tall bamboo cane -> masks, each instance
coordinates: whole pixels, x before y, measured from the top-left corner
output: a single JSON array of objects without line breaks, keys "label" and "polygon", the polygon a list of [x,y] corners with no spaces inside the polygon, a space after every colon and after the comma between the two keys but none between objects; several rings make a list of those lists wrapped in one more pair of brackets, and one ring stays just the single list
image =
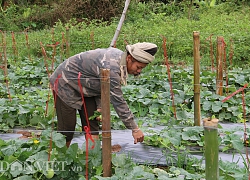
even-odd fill
[{"label": "tall bamboo cane", "polygon": [[194,125],[196,126],[200,126],[200,119],[201,115],[200,108],[200,39],[199,32],[195,31],[193,33],[193,41],[194,45],[193,49],[194,59]]},{"label": "tall bamboo cane", "polygon": [[121,17],[115,33],[110,45],[110,47],[114,47],[116,43],[118,37],[124,21],[125,19],[126,14],[128,7],[130,3],[130,0],[126,0],[124,9],[122,13],[122,16]]}]

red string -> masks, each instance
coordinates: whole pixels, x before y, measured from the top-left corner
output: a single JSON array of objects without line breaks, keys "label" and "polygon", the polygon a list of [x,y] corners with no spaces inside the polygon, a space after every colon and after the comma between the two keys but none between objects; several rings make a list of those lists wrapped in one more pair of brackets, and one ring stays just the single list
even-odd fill
[{"label": "red string", "polygon": [[79,71],[78,78],[78,85],[80,89],[81,99],[82,97],[83,106],[85,114],[85,117],[87,122],[87,126],[84,126],[84,129],[86,134],[85,139],[86,137],[86,179],[88,180],[88,140],[90,139],[93,143],[92,147],[90,148],[93,149],[95,145],[95,141],[93,139],[91,135],[90,129],[89,118],[88,120],[88,115],[85,102],[84,98],[84,94],[82,88],[82,86],[80,80],[81,74]]}]

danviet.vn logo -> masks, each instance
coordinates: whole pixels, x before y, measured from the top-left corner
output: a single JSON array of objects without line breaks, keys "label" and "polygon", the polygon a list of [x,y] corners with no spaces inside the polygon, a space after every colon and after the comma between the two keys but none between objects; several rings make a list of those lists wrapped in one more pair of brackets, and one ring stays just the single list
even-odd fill
[{"label": "danviet.vn logo", "polygon": [[[12,162],[11,163],[6,161],[0,161],[0,173],[7,172],[5,171],[16,172],[24,173],[26,174],[28,172],[44,171],[45,172],[52,168],[55,171],[66,171],[67,161],[36,161],[32,163],[30,162],[22,162],[18,160],[16,160]],[[80,166],[71,166],[70,169],[72,171],[82,172],[83,170],[84,169]]]}]

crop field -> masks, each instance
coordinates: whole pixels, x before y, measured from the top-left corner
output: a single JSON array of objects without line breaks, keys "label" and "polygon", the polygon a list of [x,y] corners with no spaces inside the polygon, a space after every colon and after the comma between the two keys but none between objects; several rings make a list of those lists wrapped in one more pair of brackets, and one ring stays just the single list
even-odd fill
[{"label": "crop field", "polygon": [[[58,65],[69,57],[83,51],[99,48],[108,48],[117,26],[117,18],[110,22],[94,21],[77,21],[73,19],[66,23],[60,21],[50,28],[46,27],[42,30],[33,31],[31,27],[36,27],[36,23],[25,22],[30,26],[23,31],[8,31],[0,30],[0,171],[0,180],[44,180],[48,179],[59,180],[65,179],[70,180],[102,180],[106,179],[115,180],[130,180],[134,179],[143,180],[205,180],[245,180],[250,178],[249,166],[249,117],[250,99],[249,84],[250,80],[249,55],[250,51],[249,46],[249,7],[228,2],[209,5],[204,1],[197,2],[200,7],[188,5],[186,0],[179,4],[144,3],[135,1],[131,6],[119,37],[115,43],[115,47],[124,50],[127,43],[150,42],[157,44],[158,48],[154,62],[144,68],[139,77],[129,76],[127,85],[122,87],[124,97],[134,115],[139,128],[145,133],[144,143],[133,144],[131,131],[127,130],[111,105],[110,110],[110,121],[112,145],[119,149],[112,149],[112,153],[107,153],[102,134],[105,131],[100,131],[100,141],[85,141],[81,120],[78,114],[73,142],[68,149],[65,144],[65,137],[57,131],[57,118],[54,107],[54,102],[49,80],[50,76]],[[11,18],[17,7],[12,6],[4,11],[6,19]],[[21,16],[28,16],[32,11],[28,7]],[[111,176],[106,176],[107,167],[110,167]],[[11,28],[10,21],[4,21],[6,27]],[[104,164],[107,160],[110,154],[112,157],[109,163]]]},{"label": "crop field", "polygon": [[[0,140],[1,150],[0,156],[3,161],[8,163],[17,162],[28,165],[31,169],[23,171],[6,171],[0,175],[4,179],[43,179],[50,174],[55,179],[72,177],[72,179],[85,179],[84,166],[86,169],[86,146],[80,147],[74,143],[68,150],[65,146],[64,137],[56,132],[56,116],[54,112],[53,99],[49,85],[48,78],[53,70],[67,55],[71,48],[65,37],[61,42],[55,40],[47,45],[40,42],[27,42],[28,33],[23,40],[26,44],[20,47],[12,34],[11,38],[12,46],[2,43],[3,54],[1,54],[2,62],[0,89],[1,102],[0,107],[1,132],[7,134],[19,129],[26,129],[30,133],[28,140],[13,139],[6,141]],[[134,114],[139,125],[147,134],[144,145],[161,148],[169,152],[165,154],[167,161],[166,167],[157,167],[157,165],[137,164],[130,158],[121,154],[112,154],[112,161],[114,173],[113,177],[118,179],[125,176],[129,179],[171,179],[201,179],[206,176],[203,161],[189,155],[195,152],[204,153],[204,127],[200,126],[194,126],[194,68],[183,61],[177,64],[173,64],[167,55],[169,50],[164,37],[159,36],[154,39],[158,39],[159,52],[155,63],[145,69],[139,78],[130,77],[128,85],[123,87],[124,96]],[[200,111],[201,121],[205,118],[217,118],[222,122],[244,124],[248,123],[250,98],[247,85],[249,81],[249,68],[230,67],[230,48],[222,58],[224,65],[223,73],[222,94],[218,94],[217,73],[216,60],[211,61],[211,51],[216,49],[201,43],[200,47],[207,47],[201,51],[200,74]],[[244,167],[239,167],[233,162],[227,163],[220,160],[220,175],[226,179],[245,179],[248,175],[248,161],[245,157],[248,149],[244,150],[244,145],[249,145],[242,135],[235,133],[239,131],[249,133],[248,128],[240,127],[229,129],[224,129],[219,125],[218,129],[219,135],[220,152],[232,153],[240,153],[244,161]],[[88,175],[93,179],[103,179],[102,170],[100,145],[98,142],[93,149],[89,149]],[[125,128],[111,106],[111,126],[113,130],[121,130]],[[57,162],[58,169],[65,167],[65,171],[56,171],[52,173],[45,168],[41,169],[37,168],[41,163],[47,161],[49,167],[52,167],[51,162],[52,160],[48,161],[48,157]],[[29,55],[33,43],[39,44],[37,56]],[[75,132],[81,133],[81,124],[78,123]],[[48,152],[50,141],[53,143],[50,155]],[[18,51],[26,52],[24,56],[19,55]],[[161,130],[151,130],[155,127],[162,127]],[[81,167],[81,172],[76,169],[76,167]],[[3,36],[7,39],[10,34]],[[215,60],[217,55],[213,52]],[[94,44],[93,40],[88,43]],[[223,61],[224,56],[228,58]],[[29,131],[30,127],[34,131]],[[172,156],[177,153],[177,157]]]}]

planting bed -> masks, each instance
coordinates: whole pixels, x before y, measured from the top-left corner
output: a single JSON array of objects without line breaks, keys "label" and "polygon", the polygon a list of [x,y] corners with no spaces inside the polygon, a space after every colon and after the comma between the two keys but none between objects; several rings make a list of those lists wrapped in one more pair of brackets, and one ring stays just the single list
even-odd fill
[{"label": "planting bed", "polygon": [[[165,154],[167,150],[163,148],[149,146],[143,143],[134,144],[132,135],[130,130],[112,130],[112,146],[113,144],[112,151],[120,154],[126,154],[132,158],[135,162],[140,164],[157,165],[166,166],[171,165],[166,162],[166,158]],[[219,158],[223,161],[233,162],[237,163],[240,167],[244,167],[245,155],[244,149],[242,149],[243,156],[236,152],[227,153],[223,152],[219,152]],[[20,138],[22,139],[29,138],[30,133],[32,130],[23,131],[18,130],[13,133],[8,133],[0,134],[0,139],[6,140]],[[81,133],[76,133],[73,140],[71,144],[77,143],[81,147],[85,142],[85,136]],[[243,123],[219,123],[225,129],[229,129],[237,127],[235,126],[243,127]],[[200,152],[196,153],[192,153],[192,155],[200,159],[203,159],[203,153]],[[158,126],[160,127],[149,128],[155,130],[160,130],[164,128],[163,126]],[[239,134],[243,136],[243,132],[236,132]],[[34,130],[32,131],[38,134],[41,133]],[[198,147],[190,147],[190,149],[195,149]],[[250,123],[247,123],[249,127]],[[148,133],[146,136],[150,136]]]}]

